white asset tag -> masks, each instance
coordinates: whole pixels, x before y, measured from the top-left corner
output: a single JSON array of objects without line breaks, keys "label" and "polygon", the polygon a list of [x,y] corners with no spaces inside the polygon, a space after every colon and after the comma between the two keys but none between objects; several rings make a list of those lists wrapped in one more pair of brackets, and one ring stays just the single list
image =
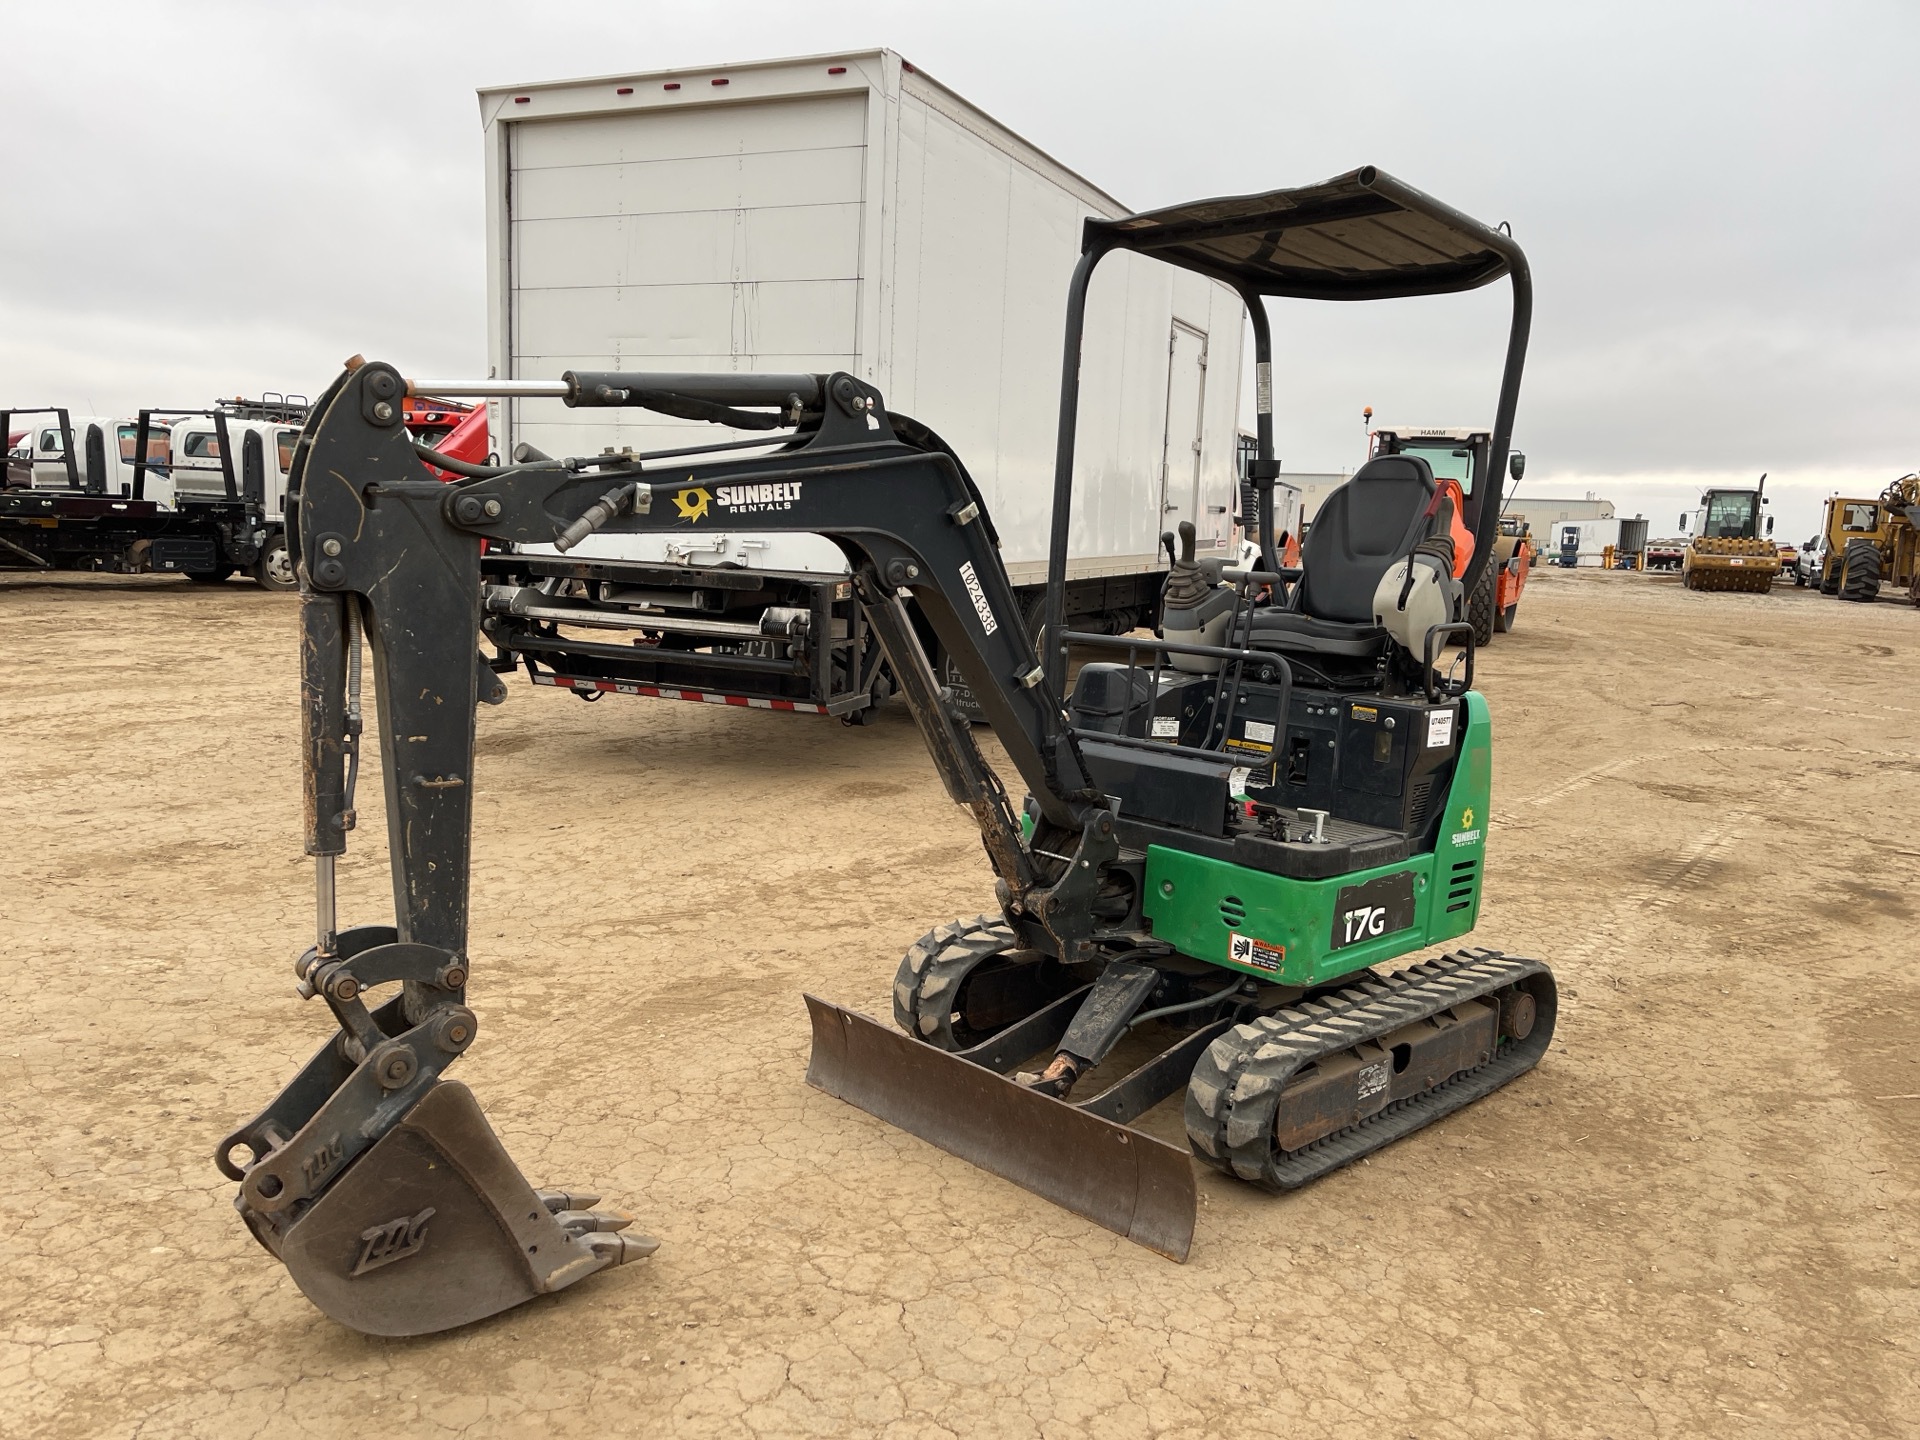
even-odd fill
[{"label": "white asset tag", "polygon": [[1426,744],[1428,748],[1446,747],[1452,743],[1455,714],[1452,710],[1429,712],[1427,739]]}]

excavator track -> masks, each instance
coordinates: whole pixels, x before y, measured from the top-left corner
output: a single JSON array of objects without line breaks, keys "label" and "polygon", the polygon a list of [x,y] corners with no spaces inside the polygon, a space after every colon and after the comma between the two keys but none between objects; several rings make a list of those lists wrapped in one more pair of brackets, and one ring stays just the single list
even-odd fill
[{"label": "excavator track", "polygon": [[894,1021],[899,1028],[919,1040],[950,1052],[967,1049],[1001,1028],[1031,1014],[1074,987],[1066,969],[1045,957],[1019,950],[1019,941],[1011,926],[999,915],[986,914],[936,927],[910,946],[898,968],[893,989]]},{"label": "excavator track", "polygon": [[1215,1169],[1277,1192],[1298,1188],[1464,1107],[1532,1068],[1544,1053],[1555,1029],[1556,992],[1550,972],[1539,962],[1485,950],[1460,951],[1311,1001],[1301,1002],[1225,1032],[1200,1056],[1189,1082],[1184,1115],[1194,1155]]}]

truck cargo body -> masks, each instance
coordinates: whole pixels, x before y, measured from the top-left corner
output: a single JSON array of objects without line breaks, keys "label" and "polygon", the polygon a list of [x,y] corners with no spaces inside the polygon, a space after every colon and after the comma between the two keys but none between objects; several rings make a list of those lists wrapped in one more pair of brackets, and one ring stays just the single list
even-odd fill
[{"label": "truck cargo body", "polygon": [[1608,551],[1620,546],[1623,522],[1617,517],[1602,518],[1559,520],[1549,526],[1545,558],[1549,564],[1565,568],[1603,566]]},{"label": "truck cargo body", "polygon": [[[1127,208],[886,50],[482,91],[488,173],[491,367],[500,378],[549,379],[567,370],[849,372],[877,386],[890,408],[935,429],[969,467],[998,528],[1010,577],[1031,599],[1044,582],[1066,297],[1086,217],[1123,215]],[[1089,297],[1068,606],[1076,628],[1126,629],[1152,620],[1164,563],[1159,534],[1191,520],[1203,555],[1230,551],[1244,307],[1230,288],[1131,255],[1102,266]],[[509,621],[492,632],[548,683],[566,673],[594,688],[773,701],[845,714],[865,707],[869,678],[839,549],[814,535],[731,535],[718,514],[667,537],[593,537],[564,559],[532,550],[488,560],[494,579],[556,581],[624,616],[643,643],[564,650],[555,631]],[[522,443],[555,456],[716,443],[736,432],[633,410],[570,411],[556,400],[495,401],[493,431],[503,456]],[[830,611],[842,654],[826,667],[803,646],[742,636],[771,607]],[[669,633],[639,626],[650,616],[679,622]]]}]

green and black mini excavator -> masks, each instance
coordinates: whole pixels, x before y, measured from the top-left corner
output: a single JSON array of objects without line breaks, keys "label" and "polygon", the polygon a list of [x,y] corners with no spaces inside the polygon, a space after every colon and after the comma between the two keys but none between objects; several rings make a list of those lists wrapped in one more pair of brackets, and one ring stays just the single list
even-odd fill
[{"label": "green and black mini excavator", "polygon": [[[1527,263],[1512,239],[1369,167],[1321,184],[1089,222],[1069,294],[1046,622],[1037,654],[1001,564],[995,530],[960,456],[853,375],[575,373],[555,381],[411,382],[390,365],[353,362],[317,403],[297,447],[293,519],[301,564],[307,844],[318,865],[317,943],[295,963],[300,990],[329,1006],[338,1028],[284,1092],[219,1147],[244,1221],[326,1314],[370,1334],[421,1334],[473,1321],[655,1248],[590,1196],[529,1186],[463,1086],[442,1076],[477,1034],[465,1002],[475,706],[505,693],[482,647],[490,616],[597,614],[551,581],[533,596],[483,584],[482,547],[545,542],[566,553],[593,531],[811,530],[842,546],[860,609],[954,799],[976,816],[997,882],[989,914],[935,929],[908,950],[894,983],[892,1027],[810,997],[813,1084],[1176,1260],[1188,1254],[1197,1200],[1193,1160],[1268,1190],[1289,1190],[1451,1113],[1534,1066],[1552,1036],[1556,990],[1544,965],[1482,949],[1456,950],[1383,976],[1375,967],[1467,934],[1479,915],[1491,773],[1490,725],[1462,603],[1493,550],[1531,310]],[[1083,318],[1095,267],[1118,251],[1182,266],[1236,289],[1251,314],[1258,370],[1257,565],[1230,569],[1172,538],[1160,637],[1075,635],[1062,624]],[[1379,456],[1324,501],[1295,570],[1276,556],[1269,297],[1365,301],[1466,291],[1505,276],[1514,301],[1488,474],[1458,518],[1419,456]],[[561,461],[529,452],[443,485],[402,423],[411,394],[555,397],[574,407],[640,407],[756,433],[702,447]],[[392,924],[337,926],[332,871],[353,818],[363,636],[372,650],[395,897]],[[957,665],[1026,792],[1015,804],[929,664],[929,633]],[[801,651],[834,640],[806,611],[767,611],[770,634]],[[1164,1143],[1130,1122],[1182,1095],[1188,1149]]]}]

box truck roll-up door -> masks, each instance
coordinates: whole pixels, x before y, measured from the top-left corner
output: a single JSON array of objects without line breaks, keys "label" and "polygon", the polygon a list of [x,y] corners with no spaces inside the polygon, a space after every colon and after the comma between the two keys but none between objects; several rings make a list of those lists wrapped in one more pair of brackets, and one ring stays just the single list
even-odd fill
[{"label": "box truck roll-up door", "polygon": [[[866,114],[865,95],[850,94],[519,122],[510,129],[509,346],[513,376],[548,379],[569,368],[723,371],[820,371],[856,368]],[[519,402],[511,435],[557,455],[614,443],[648,447],[726,439],[725,432],[634,412],[571,414],[555,402]]]}]

